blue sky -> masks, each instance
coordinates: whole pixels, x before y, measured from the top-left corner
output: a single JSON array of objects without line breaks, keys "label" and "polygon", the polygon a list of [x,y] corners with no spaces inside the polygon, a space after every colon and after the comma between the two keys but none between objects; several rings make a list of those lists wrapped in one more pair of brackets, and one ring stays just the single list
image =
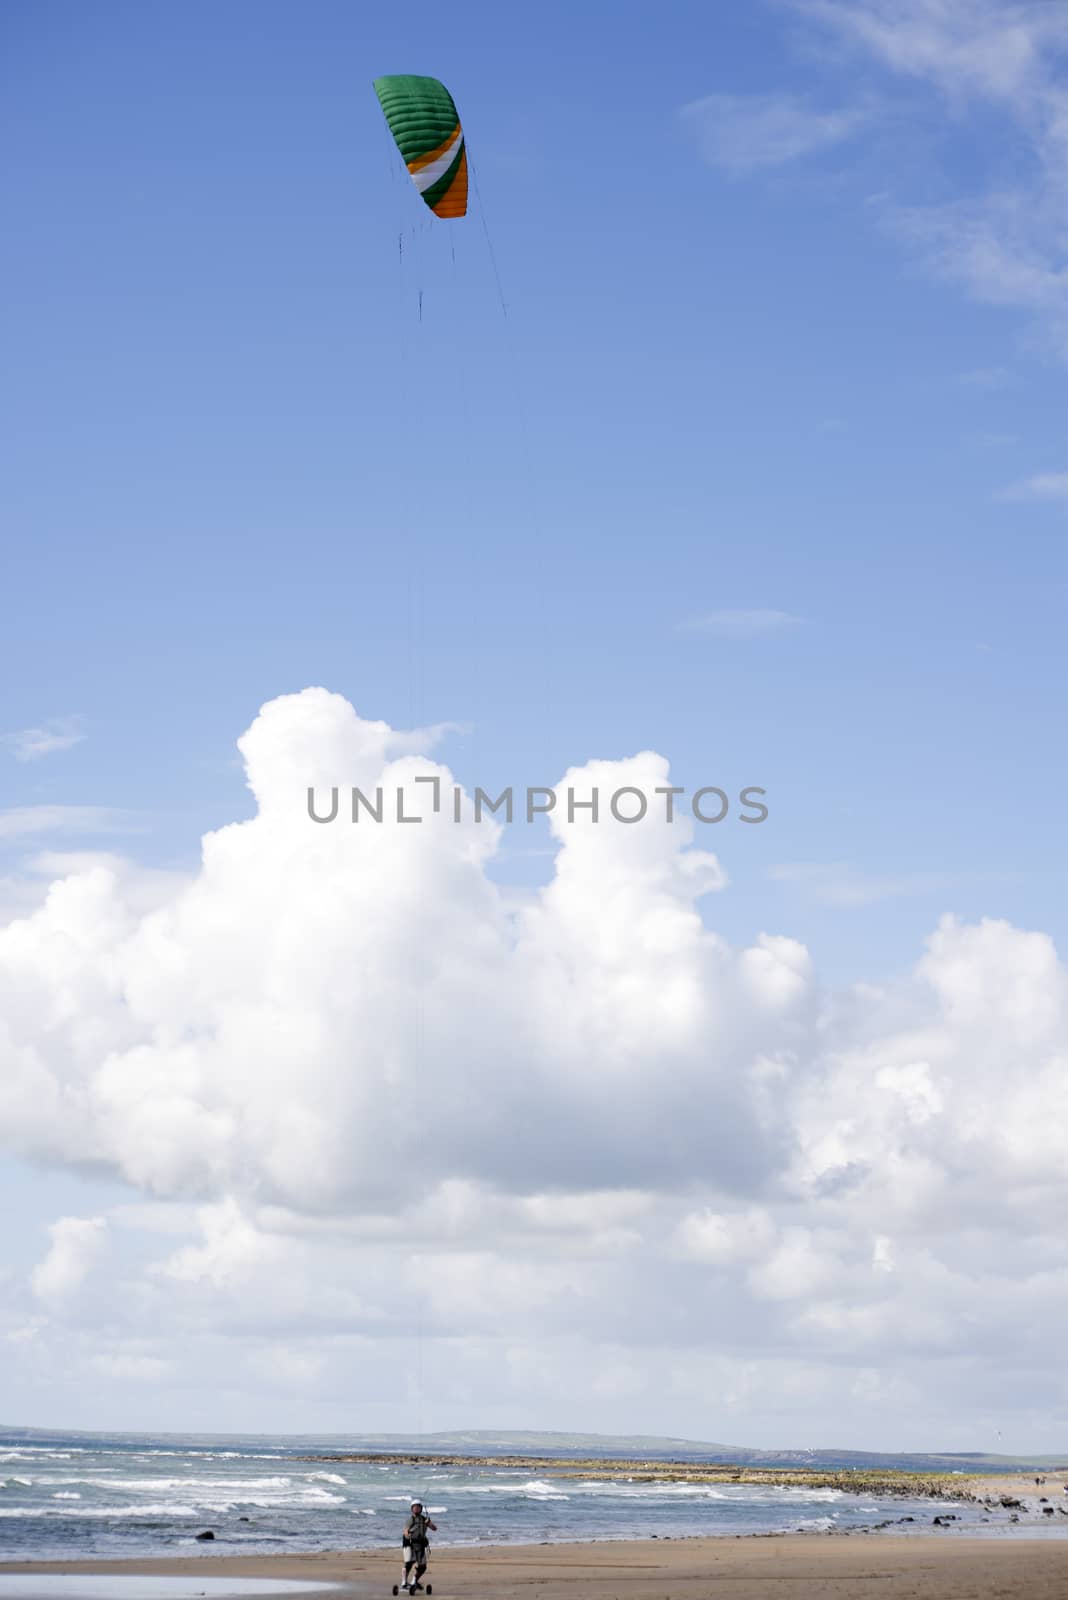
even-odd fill
[{"label": "blue sky", "polygon": [[[995,917],[1063,939],[1062,746],[1066,501],[1064,326],[1040,215],[1052,206],[1051,137],[983,60],[950,37],[938,61],[850,27],[835,4],[561,6],[384,7],[235,0],[223,7],[42,3],[5,9],[1,198],[5,225],[1,515],[5,526],[0,877],[18,886],[40,850],[118,848],[145,867],[192,867],[203,832],[253,813],[234,743],[267,700],[321,684],[396,727],[459,723],[439,752],[466,785],[551,784],[569,765],[657,750],[683,785],[764,786],[772,813],[764,827],[707,830],[731,884],[703,913],[732,942],[778,933],[807,944],[827,985],[904,973],[943,913]],[[430,223],[392,153],[370,80],[388,71],[432,72],[450,84],[465,124],[479,190],[463,224]],[[517,827],[492,871],[516,884],[545,882],[552,864]],[[1064,48],[1036,24],[1033,86],[1048,91]],[[26,760],[25,730],[53,731],[61,748]]]},{"label": "blue sky", "polygon": [[[892,81],[899,104],[853,141],[744,176],[711,168],[682,109],[710,94],[798,94],[829,107],[887,88],[878,66],[826,56],[783,8],[618,7],[611,24],[552,4],[527,19],[475,4],[458,16],[415,4],[399,19],[373,8],[236,4],[212,16],[192,8],[38,6],[8,13],[4,212],[9,217],[5,521],[11,537],[2,724],[12,730],[77,713],[88,738],[62,757],[4,770],[7,803],[121,806],[145,813],[151,831],[133,847],[153,859],[188,859],[200,833],[242,804],[231,744],[263,700],[316,682],[344,691],[370,716],[471,725],[447,752],[467,781],[545,782],[583,756],[661,749],[690,780],[767,786],[773,818],[759,836],[716,839],[739,891],[723,911],[741,933],[767,924],[817,938],[825,960],[849,975],[905,956],[943,908],[1059,919],[1056,716],[1064,555],[1062,508],[999,499],[1010,484],[1060,464],[1062,370],[1019,313],[980,305],[929,275],[879,218],[876,193],[905,205],[972,187],[1004,162],[1005,117],[980,110],[944,120],[928,87]],[[501,317],[479,215],[431,230],[395,172],[370,77],[408,67],[441,73],[460,102],[510,313]],[[839,862],[887,881],[947,873],[961,882],[827,916],[808,896],[765,883],[767,866]],[[733,609],[778,610],[804,620],[779,634],[723,639],[684,624]],[[411,272],[397,261],[400,231],[409,233]]]}]

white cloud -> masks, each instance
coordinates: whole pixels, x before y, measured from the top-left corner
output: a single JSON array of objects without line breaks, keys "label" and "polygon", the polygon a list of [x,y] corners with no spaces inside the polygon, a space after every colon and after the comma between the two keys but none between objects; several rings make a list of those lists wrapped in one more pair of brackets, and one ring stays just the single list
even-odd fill
[{"label": "white cloud", "polygon": [[98,1375],[124,1385],[129,1383],[158,1385],[173,1373],[173,1363],[155,1356],[134,1351],[120,1351],[97,1354],[91,1357],[91,1365]]},{"label": "white cloud", "polygon": [[1005,491],[1005,498],[1019,500],[1061,501],[1068,500],[1068,472],[1036,474],[1012,486]]},{"label": "white cloud", "polygon": [[692,1261],[721,1266],[750,1261],[763,1256],[774,1242],[777,1233],[769,1213],[759,1209],[719,1215],[706,1207],[703,1212],[691,1213],[683,1218],[677,1230],[677,1248],[680,1255]]},{"label": "white cloud", "polygon": [[992,873],[908,872],[879,875],[863,872],[848,863],[780,863],[767,868],[767,876],[773,881],[795,886],[822,903],[843,908],[856,908],[891,899],[948,894],[961,888],[1006,880],[1008,875]]},{"label": "white cloud", "polygon": [[[328,1426],[340,1396],[385,1427],[414,1424],[380,1398],[407,1394],[414,1340],[427,1361],[428,1425],[499,1421],[618,1427],[624,1397],[637,1425],[716,1436],[723,1410],[768,1443],[829,1412],[845,1359],[857,1378],[855,1428],[920,1445],[955,1441],[974,1387],[1013,1369],[1011,1404],[1043,1440],[1064,1418],[1041,1330],[1068,1314],[1068,1246],[1057,1223],[1068,1207],[1068,976],[1049,937],[998,922],[941,921],[912,972],[884,984],[825,994],[809,952],[797,940],[768,932],[740,951],[704,924],[699,905],[725,878],[691,825],[550,823],[558,854],[552,882],[515,907],[488,877],[501,830],[433,816],[426,791],[422,825],[312,824],[305,813],[307,785],[395,783],[439,766],[393,754],[392,730],[360,719],[342,698],[314,690],[267,704],[241,743],[258,814],[207,836],[198,873],[137,891],[137,871],[106,858],[67,863],[41,906],[0,930],[0,1143],[51,1168],[111,1173],[141,1195],[136,1204],[53,1224],[50,1252],[34,1271],[13,1275],[0,1316],[12,1387],[46,1373],[50,1394],[156,1377],[177,1424],[190,1391],[239,1372],[215,1425]],[[558,787],[670,782],[668,762],[647,752],[572,769]],[[925,1435],[901,1439],[902,1395]],[[297,1385],[302,1412],[283,1409]]]},{"label": "white cloud", "polygon": [[248,1219],[232,1196],[218,1204],[201,1208],[196,1218],[203,1235],[203,1244],[183,1247],[153,1269],[172,1279],[195,1283],[205,1282],[215,1288],[243,1283],[253,1276],[262,1264],[271,1262],[278,1255],[273,1242]]},{"label": "white cloud", "polygon": [[778,1243],[767,1257],[749,1270],[748,1281],[755,1295],[763,1299],[780,1300],[812,1299],[836,1277],[839,1265],[836,1251],[822,1252],[810,1231],[799,1226],[785,1229]]},{"label": "white cloud", "polygon": [[783,631],[797,625],[802,619],[784,611],[772,609],[728,609],[718,610],[690,620],[681,626],[688,631],[697,631],[728,638],[758,637]]},{"label": "white cloud", "polygon": [[390,730],[386,747],[390,755],[394,757],[405,755],[426,755],[435,749],[451,735],[469,735],[472,731],[471,724],[447,721],[424,728],[402,731]]},{"label": "white cloud", "polygon": [[872,1270],[883,1272],[892,1272],[894,1268],[894,1253],[892,1241],[886,1235],[877,1235],[874,1241],[872,1253]]},{"label": "white cloud", "polygon": [[826,25],[845,38],[851,38],[895,71],[933,80],[950,93],[968,92],[1015,102],[1048,67],[1046,52],[1068,43],[1068,19],[1060,9],[1041,0],[930,0],[790,0],[793,8]]},{"label": "white cloud", "polygon": [[1023,308],[1039,316],[1062,350],[1068,353],[1068,271],[1063,266],[1063,217],[1068,191],[1065,157],[1068,152],[1068,95],[1062,66],[1068,43],[1068,12],[1043,0],[1008,5],[1001,0],[787,0],[791,7],[827,31],[836,42],[851,47],[897,76],[933,88],[955,123],[975,112],[998,119],[989,136],[1002,151],[1009,140],[1026,153],[1026,162],[1017,160],[1012,178],[996,177],[974,195],[942,205],[892,205],[887,214],[893,225],[922,249],[935,269],[964,286],[975,298],[993,304]]},{"label": "white cloud", "polygon": [[957,374],[957,382],[964,387],[983,392],[999,391],[1011,386],[1014,381],[1013,374],[1005,368],[996,366],[968,370]]},{"label": "white cloud", "polygon": [[0,743],[8,747],[17,761],[24,763],[31,762],[48,755],[66,750],[83,741],[86,737],[83,719],[75,716],[52,719],[40,727],[26,728],[0,737]]},{"label": "white cloud", "polygon": [[815,110],[796,97],[785,94],[743,94],[711,94],[684,107],[681,116],[695,137],[707,162],[736,173],[787,163],[840,143],[854,134],[866,118],[861,109]]},{"label": "white cloud", "polygon": [[78,834],[113,833],[128,831],[133,824],[128,813],[109,807],[42,804],[0,810],[0,838],[19,838],[40,833],[55,832]]},{"label": "white cloud", "polygon": [[[642,1134],[647,1117],[679,1111],[675,1159],[702,1164],[720,1146],[729,1169],[766,1161],[753,1098],[732,1069],[731,1044],[711,1079],[701,1044],[709,1016],[753,1005],[747,963],[704,933],[696,902],[724,880],[714,856],[693,847],[693,823],[568,823],[561,807],[550,820],[559,849],[554,880],[531,905],[510,911],[485,870],[500,838],[495,822],[453,824],[411,780],[435,771],[449,792],[451,774],[425,760],[390,759],[391,729],[360,720],[342,698],[316,690],[271,703],[240,742],[259,815],[206,837],[200,875],[147,914],[133,907],[117,873],[104,863],[56,882],[40,910],[0,931],[0,990],[12,995],[0,1116],[18,1148],[71,1160],[91,1158],[161,1198],[227,1193],[251,1169],[260,1195],[299,1209],[340,1208],[394,1192],[397,1107],[413,1095],[433,1097],[435,1138],[426,1142],[409,1183],[420,1189],[459,1175],[525,1189],[540,1183],[600,1187],[617,1175],[629,1186],[664,1163]],[[305,791],[355,783],[368,793],[406,781],[426,813],[422,826],[309,822]],[[566,773],[557,788],[634,784],[648,793],[671,780],[666,761],[650,753]],[[791,1003],[757,1023],[771,1051]],[[699,1080],[704,1110],[695,1118],[682,1112]],[[508,1129],[527,1127],[524,1150],[510,1148]],[[600,1080],[598,1116],[589,1119],[589,1093]]]},{"label": "white cloud", "polygon": [[53,1223],[49,1230],[51,1242],[47,1255],[33,1271],[31,1278],[33,1293],[39,1299],[50,1304],[62,1303],[80,1288],[96,1261],[105,1243],[106,1221],[102,1218],[87,1218],[65,1217]]}]

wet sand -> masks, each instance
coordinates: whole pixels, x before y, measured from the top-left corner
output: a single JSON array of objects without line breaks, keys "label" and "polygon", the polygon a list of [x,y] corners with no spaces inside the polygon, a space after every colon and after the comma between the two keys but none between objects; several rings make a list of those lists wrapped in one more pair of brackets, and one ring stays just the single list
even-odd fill
[{"label": "wet sand", "polygon": [[1024,1502],[1030,1511],[1040,1511],[1043,1502],[1068,1510],[1068,1473],[1059,1471],[1045,1476],[1040,1484],[1036,1484],[1034,1475],[969,1476],[962,1480],[966,1485],[970,1498],[981,1501],[987,1498],[1016,1498]]},{"label": "wet sand", "polygon": [[[488,1589],[496,1600],[826,1600],[1063,1600],[1068,1596],[1068,1538],[1031,1539],[1022,1531],[997,1538],[973,1538],[949,1531],[909,1536],[886,1534],[756,1536],[607,1542],[592,1544],[437,1549],[427,1575],[434,1584],[434,1600],[458,1600]],[[69,1574],[68,1600],[76,1600],[79,1575],[178,1576],[189,1579],[188,1596],[196,1596],[198,1577],[335,1582],[338,1600],[387,1600],[399,1573],[396,1553],[390,1550],[233,1558],[216,1556],[114,1562],[0,1563],[0,1572],[18,1574],[27,1587],[6,1590],[6,1595],[32,1598],[34,1573]],[[137,1600],[133,1588],[124,1583],[115,1592]]]}]

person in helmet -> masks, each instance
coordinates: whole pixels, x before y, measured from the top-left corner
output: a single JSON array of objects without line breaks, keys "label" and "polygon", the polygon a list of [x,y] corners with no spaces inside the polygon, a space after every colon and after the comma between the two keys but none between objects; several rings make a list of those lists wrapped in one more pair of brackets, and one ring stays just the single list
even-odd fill
[{"label": "person in helmet", "polygon": [[[420,1580],[426,1569],[429,1544],[428,1533],[436,1530],[436,1526],[424,1511],[421,1501],[415,1499],[411,1504],[411,1514],[403,1533],[403,1548],[404,1576],[402,1585],[411,1595],[422,1589]],[[414,1577],[410,1576],[414,1568]]]}]

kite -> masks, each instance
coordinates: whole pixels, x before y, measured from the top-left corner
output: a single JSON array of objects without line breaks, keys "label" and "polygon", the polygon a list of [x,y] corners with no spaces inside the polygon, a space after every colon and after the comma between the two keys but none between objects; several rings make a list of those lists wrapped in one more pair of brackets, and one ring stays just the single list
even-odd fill
[{"label": "kite", "polygon": [[445,86],[435,78],[409,75],[395,75],[376,78],[374,87],[391,132],[414,183],[427,206],[440,218],[462,218],[467,211],[468,171],[464,134],[454,101]]}]

